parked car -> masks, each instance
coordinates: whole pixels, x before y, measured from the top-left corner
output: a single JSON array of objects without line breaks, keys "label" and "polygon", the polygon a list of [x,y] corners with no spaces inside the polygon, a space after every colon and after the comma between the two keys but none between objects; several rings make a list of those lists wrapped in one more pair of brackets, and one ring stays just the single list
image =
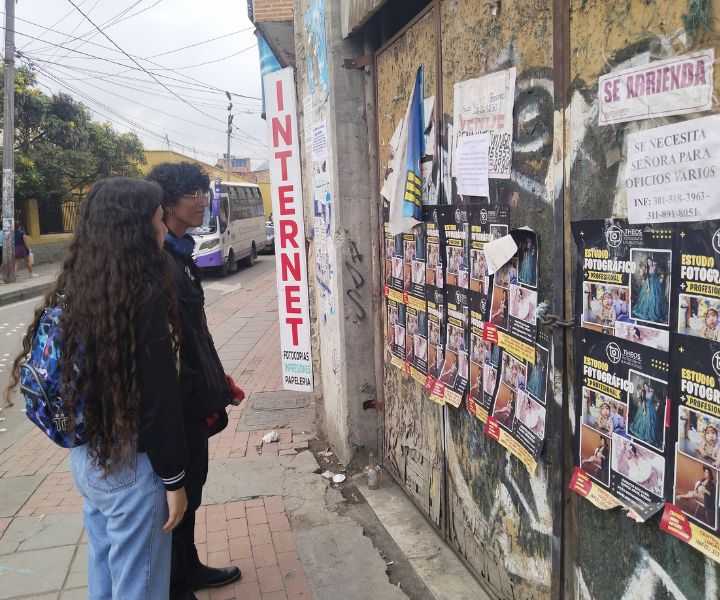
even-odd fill
[{"label": "parked car", "polygon": [[274,223],[271,221],[267,221],[265,226],[266,230],[266,244],[264,250],[266,252],[269,254],[275,254],[274,233]]}]

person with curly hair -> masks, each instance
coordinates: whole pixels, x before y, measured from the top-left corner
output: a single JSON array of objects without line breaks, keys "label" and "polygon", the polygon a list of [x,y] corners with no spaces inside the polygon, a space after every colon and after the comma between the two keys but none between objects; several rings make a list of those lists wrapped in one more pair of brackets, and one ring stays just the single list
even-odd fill
[{"label": "person with curly hair", "polygon": [[95,184],[80,208],[76,229],[57,281],[37,310],[24,338],[22,351],[14,363],[5,403],[18,383],[21,364],[25,361],[46,310],[60,307],[62,390],[72,427],[79,402],[88,442],[72,449],[70,459],[73,478],[84,499],[84,524],[88,539],[88,597],[92,599],[167,599],[169,587],[171,554],[171,530],[181,521],[187,504],[184,486],[187,457],[176,366],[179,328],[176,303],[167,260],[162,247],[165,233],[159,185],[127,178],[106,179]]},{"label": "person with curly hair", "polygon": [[200,271],[193,261],[194,239],[186,233],[188,229],[202,224],[208,203],[209,177],[201,167],[193,163],[160,163],[147,175],[147,179],[160,185],[163,191],[164,221],[168,229],[165,241],[165,249],[169,257],[174,287],[179,301],[181,328],[180,361],[180,392],[184,413],[184,428],[189,457],[186,475],[188,506],[183,520],[173,532],[171,583],[171,599],[194,599],[194,591],[204,588],[224,586],[238,579],[241,575],[238,567],[212,568],[200,563],[195,543],[195,514],[201,503],[202,491],[208,473],[208,438],[226,428],[228,421],[226,407],[231,403],[239,403],[242,394],[226,376],[207,325]]}]

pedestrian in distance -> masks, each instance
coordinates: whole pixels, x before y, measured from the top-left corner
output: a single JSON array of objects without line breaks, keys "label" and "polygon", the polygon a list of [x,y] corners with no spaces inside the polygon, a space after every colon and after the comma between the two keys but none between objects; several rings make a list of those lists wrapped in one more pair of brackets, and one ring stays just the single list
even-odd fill
[{"label": "pedestrian in distance", "polygon": [[193,163],[160,163],[148,174],[147,179],[160,185],[163,191],[164,220],[168,230],[165,240],[165,249],[169,257],[174,287],[179,301],[181,329],[180,360],[180,393],[184,414],[184,428],[189,459],[186,471],[187,511],[179,526],[173,531],[171,594],[173,600],[191,600],[195,598],[194,591],[204,588],[226,586],[242,576],[238,567],[212,568],[200,562],[195,542],[195,514],[201,503],[202,491],[208,472],[208,439],[225,428],[228,423],[226,408],[229,404],[239,404],[244,395],[225,373],[207,325],[200,271],[192,259],[195,242],[187,232],[191,228],[202,225],[209,207],[208,193],[210,185],[209,177],[202,168]]},{"label": "pedestrian in distance", "polygon": [[[57,366],[60,395],[69,421],[57,430],[83,432],[81,441],[71,449],[70,461],[73,478],[84,499],[83,516],[88,539],[88,599],[93,600],[167,600],[169,589],[171,553],[171,531],[181,520],[186,510],[185,475],[187,457],[178,383],[179,321],[167,258],[162,247],[165,232],[160,201],[162,193],[158,185],[129,178],[113,178],[96,182],[81,205],[76,230],[55,285],[45,297],[23,341],[23,351],[15,361],[6,400],[19,381],[23,361],[43,348]],[[48,314],[60,315],[51,325],[61,332],[58,344],[48,353]],[[27,416],[38,405],[29,405],[25,387]]]},{"label": "pedestrian in distance", "polygon": [[15,227],[14,242],[15,248],[14,252],[15,260],[15,268],[16,274],[19,270],[21,261],[24,261],[30,277],[38,277],[33,271],[33,256],[28,244],[28,238],[27,233],[20,220],[15,220]]}]

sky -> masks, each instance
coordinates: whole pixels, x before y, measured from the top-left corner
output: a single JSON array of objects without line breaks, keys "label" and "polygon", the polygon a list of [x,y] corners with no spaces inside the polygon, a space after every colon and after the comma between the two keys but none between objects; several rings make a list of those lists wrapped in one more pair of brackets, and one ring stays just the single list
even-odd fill
[{"label": "sky", "polygon": [[[118,132],[135,131],[148,149],[168,149],[166,135],[172,149],[212,164],[226,152],[228,105],[225,89],[232,93],[234,128],[231,150],[232,156],[251,157],[254,166],[266,159],[267,137],[265,121],[260,117],[261,80],[257,44],[253,26],[247,17],[247,0],[72,0],[108,37],[103,36],[68,0],[19,0],[16,6],[15,45],[22,55],[17,64],[32,63],[38,71],[43,92],[66,92],[87,106],[98,121],[109,121]],[[194,44],[191,48],[170,52]]]}]

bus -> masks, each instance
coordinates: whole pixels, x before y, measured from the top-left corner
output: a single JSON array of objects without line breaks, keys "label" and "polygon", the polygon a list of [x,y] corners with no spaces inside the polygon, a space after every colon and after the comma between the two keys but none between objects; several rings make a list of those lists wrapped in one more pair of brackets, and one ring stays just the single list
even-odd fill
[{"label": "bus", "polygon": [[201,226],[187,230],[196,242],[193,257],[198,268],[218,270],[224,277],[240,265],[251,266],[255,263],[258,253],[265,247],[267,239],[262,195],[257,184],[214,181],[211,186],[210,201],[205,211],[205,216]]}]

